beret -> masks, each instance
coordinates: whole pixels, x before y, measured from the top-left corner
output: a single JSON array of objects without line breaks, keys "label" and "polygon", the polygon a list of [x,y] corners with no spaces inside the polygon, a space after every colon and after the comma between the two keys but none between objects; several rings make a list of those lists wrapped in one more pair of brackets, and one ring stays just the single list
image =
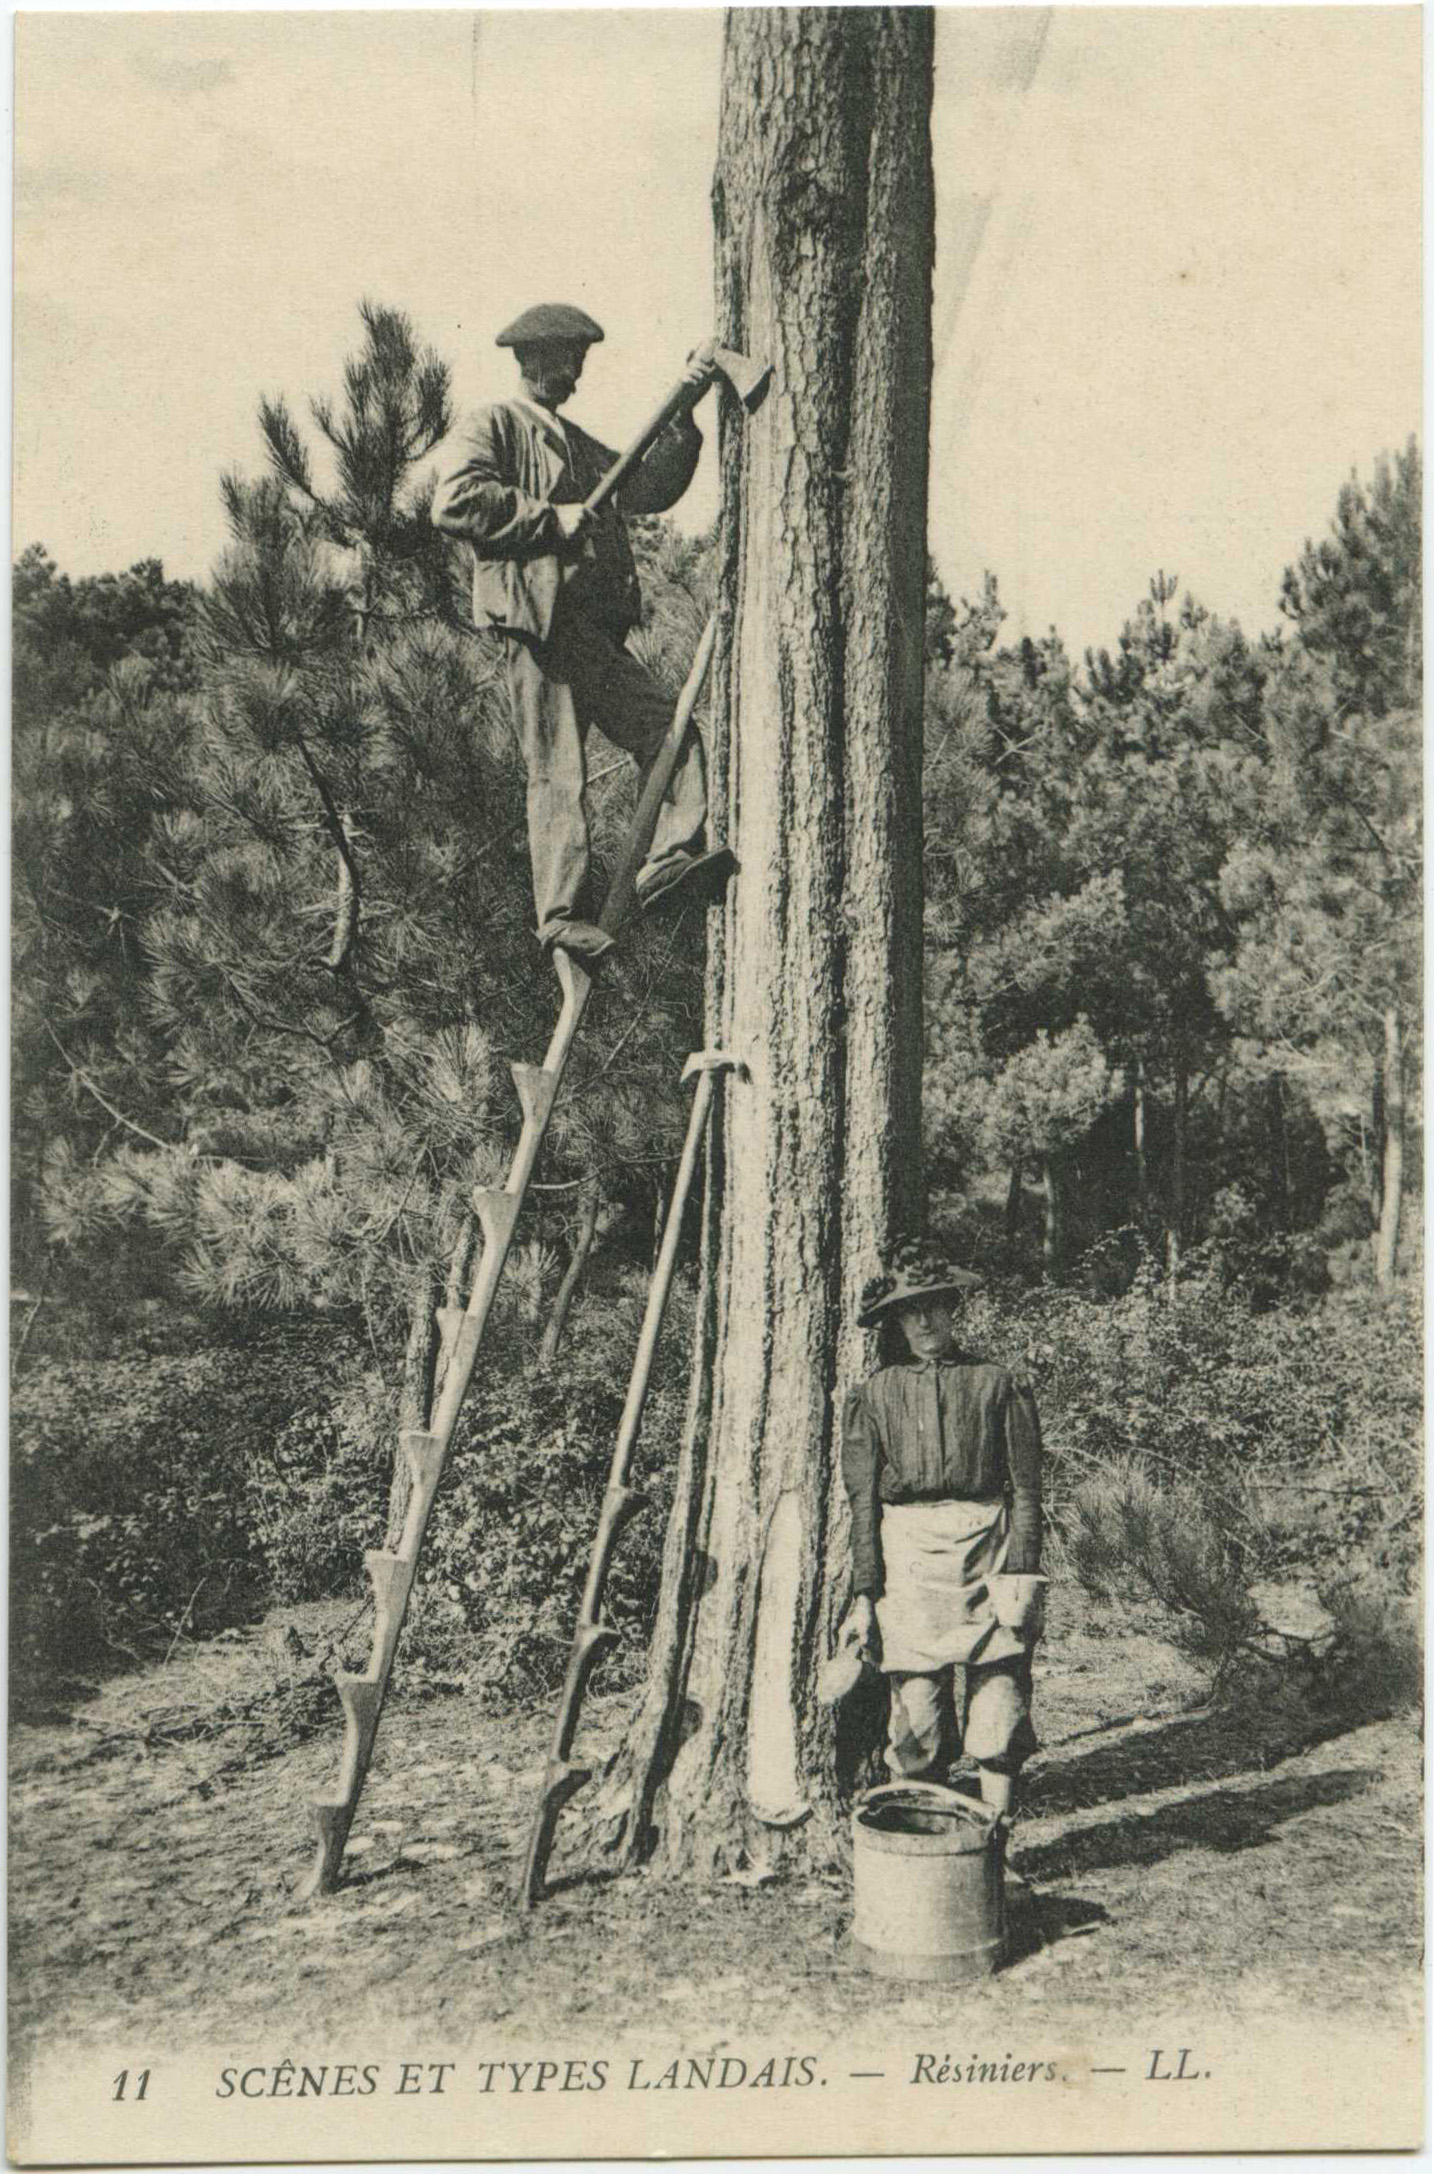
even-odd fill
[{"label": "beret", "polygon": [[572,306],[559,303],[546,303],[529,308],[497,334],[496,344],[501,347],[514,347],[552,340],[578,341],[588,345],[603,341],[603,328],[584,312]]}]

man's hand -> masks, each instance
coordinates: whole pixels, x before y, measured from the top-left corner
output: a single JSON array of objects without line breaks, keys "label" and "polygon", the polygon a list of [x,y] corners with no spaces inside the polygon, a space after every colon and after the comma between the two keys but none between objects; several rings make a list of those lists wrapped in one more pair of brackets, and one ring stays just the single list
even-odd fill
[{"label": "man's hand", "polygon": [[563,541],[572,541],[584,536],[591,524],[593,517],[586,506],[581,503],[559,505],[554,509]]},{"label": "man's hand", "polygon": [[682,379],[684,384],[705,388],[712,376],[715,342],[709,340],[689,353]]},{"label": "man's hand", "polygon": [[840,1646],[853,1646],[870,1661],[875,1662],[880,1659],[880,1633],[877,1620],[875,1603],[869,1594],[858,1594],[853,1600],[844,1618],[839,1635]]}]

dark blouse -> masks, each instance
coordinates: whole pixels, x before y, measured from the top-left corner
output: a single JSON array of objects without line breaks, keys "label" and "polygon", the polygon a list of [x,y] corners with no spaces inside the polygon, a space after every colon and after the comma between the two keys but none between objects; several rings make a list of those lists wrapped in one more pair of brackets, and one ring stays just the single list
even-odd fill
[{"label": "dark blouse", "polygon": [[879,1526],[882,1504],[1008,1498],[1012,1513],[1007,1569],[1030,1573],[1039,1570],[1042,1540],[1040,1427],[1030,1385],[998,1366],[958,1356],[940,1360],[908,1360],[878,1372],[850,1394],[845,1408],[842,1453],[843,1476],[851,1508],[854,1591],[878,1597],[884,1588]]}]

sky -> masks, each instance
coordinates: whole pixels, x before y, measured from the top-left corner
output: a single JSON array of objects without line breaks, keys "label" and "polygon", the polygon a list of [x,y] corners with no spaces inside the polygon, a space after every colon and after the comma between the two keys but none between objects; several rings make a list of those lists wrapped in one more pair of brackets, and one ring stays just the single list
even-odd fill
[{"label": "sky", "polygon": [[[14,549],[38,540],[76,576],[159,555],[171,574],[203,578],[224,544],[219,473],[260,467],[258,395],[336,392],[363,295],[402,308],[452,368],[458,411],[509,390],[513,368],[493,334],[533,300],[573,300],[608,328],[569,413],[613,445],[634,433],[711,324],[712,248],[708,197],[716,144],[722,14],[709,10],[503,12],[22,14],[16,35]],[[1113,641],[1157,567],[1250,632],[1276,623],[1281,568],[1327,525],[1341,480],[1420,427],[1420,28],[1417,8],[1093,8],[940,10],[933,134],[938,210],[929,538],[948,588],[974,594],[987,567],[998,575],[1011,633],[1058,628],[1073,648]],[[696,527],[716,510],[711,448],[679,516]]]}]

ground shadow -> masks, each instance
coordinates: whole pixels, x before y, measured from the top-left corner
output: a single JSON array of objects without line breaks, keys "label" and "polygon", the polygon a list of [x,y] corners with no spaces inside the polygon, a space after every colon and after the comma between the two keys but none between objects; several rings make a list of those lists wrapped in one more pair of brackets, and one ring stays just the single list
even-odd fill
[{"label": "ground shadow", "polygon": [[1300,1700],[1286,1697],[1263,1704],[1253,1699],[1175,1717],[1160,1725],[1068,1759],[1055,1758],[1032,1773],[1023,1795],[1023,1808],[1032,1816],[1047,1817],[1085,1809],[1114,1800],[1271,1768],[1297,1754],[1346,1733],[1368,1718],[1317,1712]]},{"label": "ground shadow", "polygon": [[1021,1877],[1008,1882],[1006,1897],[1007,1940],[1001,1967],[1006,1969],[1061,1941],[1093,1934],[1099,1927],[1109,1923],[1109,1913],[1101,1904],[1077,1895],[1038,1893],[1026,1884],[1023,1863]]},{"label": "ground shadow", "polygon": [[[573,1865],[564,1872],[545,1876],[537,1907],[545,1900],[555,1900],[566,1895],[582,1895],[607,1886],[623,1877],[628,1868],[622,1865],[592,1866]],[[519,1899],[519,1882],[514,1878],[510,1899]]]},{"label": "ground shadow", "polygon": [[1215,1791],[1162,1808],[1146,1816],[1128,1814],[1020,1851],[1019,1870],[1023,1880],[1067,1880],[1093,1871],[1156,1862],[1183,1850],[1196,1849],[1230,1853],[1265,1844],[1280,1824],[1306,1811],[1347,1802],[1379,1779],[1379,1768],[1363,1767],[1336,1772],[1297,1776],[1246,1789]]},{"label": "ground shadow", "polygon": [[[379,1887],[406,1871],[411,1872],[416,1868],[404,1863],[399,1855],[378,1862],[366,1864],[344,1864],[339,1882],[331,1893],[360,1893],[368,1888]],[[293,1874],[289,1897],[296,1902],[301,1899],[297,1892],[308,1873],[309,1867],[307,1860],[297,1866]]]},{"label": "ground shadow", "polygon": [[[1067,1894],[1040,1894],[1027,1884],[1023,1874],[1008,1881],[1005,1894],[1005,1942],[997,1970],[1004,1971],[1065,1940],[1089,1936],[1111,1921],[1106,1907],[1088,1898]],[[851,1912],[845,1910],[838,1919],[828,1962],[832,1968],[859,1980],[871,1976],[871,1966],[865,1952],[853,1941]]]}]

